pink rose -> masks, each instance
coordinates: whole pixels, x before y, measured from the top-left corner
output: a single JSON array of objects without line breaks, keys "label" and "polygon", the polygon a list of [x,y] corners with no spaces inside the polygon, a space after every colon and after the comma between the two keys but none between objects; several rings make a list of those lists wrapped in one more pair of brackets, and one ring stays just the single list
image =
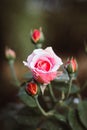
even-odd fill
[{"label": "pink rose", "polygon": [[34,79],[41,83],[45,83],[47,84],[51,82],[49,81],[51,81],[58,75],[58,71],[57,71],[62,64],[63,64],[61,59],[56,55],[52,49],[52,47],[47,47],[45,50],[41,49],[35,49],[32,54],[28,56],[27,61],[28,62],[23,61],[24,65],[26,65],[32,72]]}]

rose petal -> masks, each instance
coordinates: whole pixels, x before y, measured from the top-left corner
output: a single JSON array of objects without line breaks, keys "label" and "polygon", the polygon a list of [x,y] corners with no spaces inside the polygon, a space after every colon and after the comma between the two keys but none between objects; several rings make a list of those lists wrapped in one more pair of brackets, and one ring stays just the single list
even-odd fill
[{"label": "rose petal", "polygon": [[28,62],[23,61],[24,65],[26,65],[32,72],[33,76],[35,79],[36,80],[41,83],[47,83],[47,84],[55,78],[56,78],[57,75],[60,75],[60,73],[57,74],[57,71],[59,68],[63,63],[61,59],[56,55],[52,49],[52,47],[47,47],[45,50],[41,49],[35,49],[32,54],[28,56],[27,61]]}]

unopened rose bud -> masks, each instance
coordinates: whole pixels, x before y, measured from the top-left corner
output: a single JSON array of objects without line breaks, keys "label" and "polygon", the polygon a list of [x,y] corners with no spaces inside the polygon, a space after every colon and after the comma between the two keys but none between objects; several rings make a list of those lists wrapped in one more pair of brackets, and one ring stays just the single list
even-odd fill
[{"label": "unopened rose bud", "polygon": [[44,36],[41,28],[39,29],[34,29],[33,33],[32,31],[31,34],[31,39],[34,44],[39,43],[43,43],[44,39]]},{"label": "unopened rose bud", "polygon": [[16,58],[16,54],[15,51],[9,48],[6,48],[5,53],[6,58],[9,60],[14,60]]},{"label": "unopened rose bud", "polygon": [[37,94],[38,90],[38,87],[36,83],[31,82],[27,84],[29,85],[26,86],[26,92],[31,95],[33,96]]},{"label": "unopened rose bud", "polygon": [[70,60],[69,58],[65,64],[65,66],[64,66],[68,73],[73,73],[77,72],[78,68],[78,65],[76,59],[74,59],[73,56]]}]

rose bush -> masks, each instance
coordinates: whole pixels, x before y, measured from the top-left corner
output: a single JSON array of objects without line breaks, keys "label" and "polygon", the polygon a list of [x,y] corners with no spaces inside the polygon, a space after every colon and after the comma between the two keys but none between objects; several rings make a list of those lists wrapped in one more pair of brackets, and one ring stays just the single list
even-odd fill
[{"label": "rose bush", "polygon": [[28,56],[27,61],[28,62],[23,61],[24,65],[28,67],[31,71],[35,80],[39,81],[38,82],[47,84],[51,82],[49,81],[52,81],[56,76],[60,75],[60,72],[57,71],[63,63],[60,57],[57,56],[54,52],[52,48],[53,47],[47,47],[45,50],[41,49],[35,49],[32,54]]},{"label": "rose bush", "polygon": [[[31,41],[34,45],[35,49],[27,58],[27,62],[23,61],[24,65],[28,67],[32,73],[25,74],[23,78],[24,78],[24,81],[21,85],[21,82],[19,81],[15,72],[15,68],[14,64],[16,60],[16,53],[12,50],[10,48],[6,48],[5,53],[6,58],[9,59],[6,61],[8,61],[12,76],[12,82],[10,83],[14,83],[14,87],[16,87],[17,92],[15,96],[15,101],[14,98],[14,94],[13,96],[13,100],[12,100],[6,104],[5,105],[6,109],[1,109],[0,122],[1,120],[3,125],[0,128],[5,129],[11,129],[13,130],[22,128],[24,130],[28,129],[33,130],[61,130],[87,130],[87,103],[86,98],[82,95],[81,95],[87,88],[87,80],[85,81],[83,85],[78,83],[77,77],[78,73],[78,63],[75,58],[68,58],[68,60],[63,64],[63,63],[60,57],[57,56],[52,49],[52,47],[48,47],[45,49],[40,49],[43,43],[42,41],[43,35],[41,27],[39,30],[35,29],[34,30],[31,34]],[[62,64],[62,72],[58,71],[58,70]],[[46,94],[45,92],[44,94],[45,90],[46,88]],[[59,75],[62,73],[60,77]],[[54,80],[52,83],[50,82]],[[23,105],[22,103],[21,101],[23,101]]]}]

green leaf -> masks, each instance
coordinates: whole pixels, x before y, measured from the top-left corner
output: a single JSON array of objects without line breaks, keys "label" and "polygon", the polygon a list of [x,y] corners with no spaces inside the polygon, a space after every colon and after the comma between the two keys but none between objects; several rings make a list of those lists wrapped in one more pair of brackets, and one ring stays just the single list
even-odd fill
[{"label": "green leaf", "polygon": [[80,119],[84,126],[87,128],[87,101],[81,101],[78,105],[78,111]]},{"label": "green leaf", "polygon": [[68,83],[66,82],[58,82],[52,81],[52,86],[56,88],[55,89],[59,90],[57,91],[62,91],[67,92],[68,88]]},{"label": "green leaf", "polygon": [[72,129],[73,130],[84,130],[84,129],[81,124],[78,118],[76,111],[74,109],[70,109],[69,113],[68,114],[68,118],[69,124]]},{"label": "green leaf", "polygon": [[62,124],[61,126],[58,122],[54,121],[56,122],[48,120],[47,121],[46,120],[41,128],[41,130],[64,130]]},{"label": "green leaf", "polygon": [[31,79],[32,77],[32,73],[30,72],[26,73],[25,73],[23,77],[26,79]]},{"label": "green leaf", "polygon": [[33,126],[37,126],[38,122],[39,124],[40,117],[37,117],[33,115],[28,116],[24,115],[16,115],[15,118],[18,123],[24,125]]},{"label": "green leaf", "polygon": [[[68,89],[69,85],[69,84],[65,82],[56,82],[58,83],[52,82],[53,86],[55,86],[56,89],[58,89],[58,91],[64,91],[64,93],[67,93],[69,88]],[[74,94],[78,92],[79,92],[80,89],[77,85],[73,84],[72,83],[71,92],[69,93]]]},{"label": "green leaf", "polygon": [[41,121],[41,117],[40,114],[39,114],[37,109],[35,108],[33,108],[26,106],[19,111],[17,113],[14,117],[14,118],[16,121],[16,123],[17,121],[19,125],[22,125],[29,126],[29,128],[32,127],[36,127],[39,122]]},{"label": "green leaf", "polygon": [[69,77],[67,73],[64,73],[58,77],[55,78],[55,81],[58,82],[62,82],[69,81]]},{"label": "green leaf", "polygon": [[72,85],[71,90],[71,94],[75,94],[75,93],[79,92],[80,89],[77,85],[73,84]]},{"label": "green leaf", "polygon": [[27,94],[24,88],[25,87],[21,87],[19,92],[19,96],[22,101],[27,105],[30,107],[36,107],[37,106],[35,101],[33,97]]},{"label": "green leaf", "polygon": [[62,122],[66,122],[66,118],[62,115],[58,113],[55,113],[54,116],[57,120]]}]

